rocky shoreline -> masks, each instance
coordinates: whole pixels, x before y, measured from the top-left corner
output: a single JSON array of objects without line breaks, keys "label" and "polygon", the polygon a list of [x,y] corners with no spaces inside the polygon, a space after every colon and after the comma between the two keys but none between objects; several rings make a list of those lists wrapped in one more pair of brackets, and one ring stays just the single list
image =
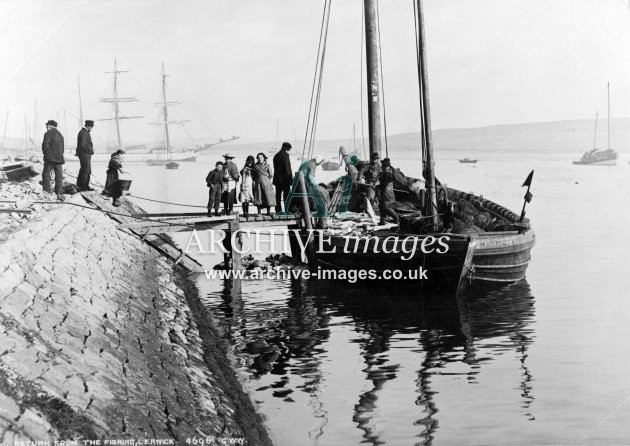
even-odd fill
[{"label": "rocky shoreline", "polygon": [[[224,347],[186,272],[127,232],[118,230],[107,214],[80,207],[86,204],[80,195],[75,195],[65,204],[33,204],[31,215],[0,214],[0,444],[13,444],[22,441],[41,441],[95,439],[170,439],[175,444],[186,444],[187,440],[204,438],[206,444],[218,444],[231,438],[242,442],[233,444],[270,445],[271,441],[258,414],[237,379],[226,356]],[[23,184],[2,185],[0,200],[12,195],[19,201],[48,201],[32,181]]]}]

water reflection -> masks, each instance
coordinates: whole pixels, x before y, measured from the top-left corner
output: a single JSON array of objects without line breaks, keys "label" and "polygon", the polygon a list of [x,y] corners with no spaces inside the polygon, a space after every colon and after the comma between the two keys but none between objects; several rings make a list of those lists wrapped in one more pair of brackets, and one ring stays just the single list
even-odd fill
[{"label": "water reflection", "polygon": [[[528,348],[535,338],[530,323],[534,316],[534,300],[525,281],[505,289],[484,294],[472,293],[456,296],[417,296],[408,291],[378,290],[335,282],[324,283],[295,280],[290,282],[240,283],[226,282],[220,293],[209,293],[205,301],[218,319],[225,337],[233,346],[239,368],[249,373],[252,381],[262,384],[254,391],[254,399],[261,402],[272,431],[275,417],[292,418],[298,412],[308,412],[311,426],[293,425],[298,434],[292,434],[293,438],[325,439],[326,444],[348,443],[347,420],[351,419],[360,442],[373,445],[386,444],[395,432],[406,436],[405,444],[414,437],[417,444],[432,444],[438,429],[439,410],[457,411],[457,401],[441,395],[436,379],[463,379],[469,384],[475,384],[482,367],[510,350],[518,357],[520,383],[513,399],[518,398],[525,417],[532,420],[533,378],[526,363]],[[346,394],[331,396],[326,387],[339,388],[341,370],[351,366],[354,361],[360,365],[364,383],[347,383]],[[384,395],[389,391],[400,397],[416,394],[404,417],[397,416],[408,402],[392,404]],[[354,400],[351,413],[332,413],[333,397]],[[331,364],[332,353],[351,345],[357,345],[359,358],[349,355]]]}]

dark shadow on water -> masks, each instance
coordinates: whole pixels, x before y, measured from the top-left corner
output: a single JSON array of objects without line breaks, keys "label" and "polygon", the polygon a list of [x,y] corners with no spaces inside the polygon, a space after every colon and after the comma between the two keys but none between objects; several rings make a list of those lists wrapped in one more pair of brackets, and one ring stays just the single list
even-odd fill
[{"label": "dark shadow on water", "polygon": [[[319,426],[307,433],[312,438],[320,437],[329,423],[324,403],[320,398],[324,377],[322,371],[322,357],[326,356],[331,332],[330,319],[343,317],[360,336],[347,340],[358,344],[364,364],[363,373],[371,388],[359,395],[343,395],[356,400],[353,414],[348,414],[361,432],[365,444],[384,444],[375,428],[379,418],[378,395],[387,382],[398,377],[400,365],[389,363],[388,355],[393,337],[400,334],[417,337],[420,362],[415,381],[409,385],[417,394],[418,417],[414,424],[417,428],[415,444],[431,444],[438,428],[439,410],[434,400],[433,377],[452,362],[463,362],[471,366],[466,379],[473,384],[481,366],[493,360],[487,349],[513,350],[520,359],[521,379],[519,396],[524,415],[532,420],[531,405],[534,399],[533,379],[526,363],[529,345],[533,342],[534,299],[526,281],[498,290],[487,292],[474,291],[459,295],[419,295],[413,291],[390,288],[375,289],[364,285],[295,280],[285,282],[284,294],[288,297],[281,304],[269,305],[259,300],[251,305],[238,284],[226,283],[219,300],[215,298],[211,308],[224,330],[224,337],[234,345],[237,354],[254,379],[264,374],[276,375],[277,379],[272,385],[257,390],[271,390],[274,397],[291,404],[293,391],[309,394],[309,405]],[[304,383],[291,389],[291,375],[302,376]]]}]

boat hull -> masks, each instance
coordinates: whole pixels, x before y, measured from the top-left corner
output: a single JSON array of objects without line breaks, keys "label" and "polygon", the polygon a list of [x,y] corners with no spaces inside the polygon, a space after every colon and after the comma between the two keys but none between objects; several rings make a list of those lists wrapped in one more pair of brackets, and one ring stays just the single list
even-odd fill
[{"label": "boat hull", "polygon": [[[470,236],[447,234],[417,235],[382,231],[376,231],[369,237],[348,237],[324,233],[315,235],[316,261],[318,269],[343,271],[354,274],[360,271],[366,271],[362,281],[386,283],[393,285],[394,281],[446,293],[453,293],[458,291],[464,282],[471,264],[473,249]],[[423,241],[426,245],[426,250],[421,249]]]},{"label": "boat hull", "polygon": [[16,163],[18,164],[2,165],[0,167],[0,182],[21,181],[32,177],[38,174],[34,171],[33,166],[29,163]]},{"label": "boat hull", "polygon": [[477,243],[468,277],[470,282],[477,285],[505,285],[522,280],[525,276],[527,267],[531,258],[530,252],[535,243],[535,234],[529,229],[521,233],[514,231],[499,233],[487,233],[475,235]]},{"label": "boat hull", "polygon": [[574,166],[575,165],[592,165],[611,166],[616,166],[617,164],[617,159],[608,159],[608,160],[586,161],[573,161]]}]

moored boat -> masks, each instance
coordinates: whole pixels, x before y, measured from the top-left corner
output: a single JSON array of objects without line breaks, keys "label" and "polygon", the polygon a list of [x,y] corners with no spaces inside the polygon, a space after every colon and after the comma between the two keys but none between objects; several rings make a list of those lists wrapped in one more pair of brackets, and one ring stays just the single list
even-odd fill
[{"label": "moored boat", "polygon": [[32,177],[38,174],[37,173],[30,162],[19,162],[21,163],[4,164],[0,164],[0,182],[21,181]]},{"label": "moored boat", "polygon": [[[402,214],[398,228],[383,228],[367,221],[355,225],[353,229],[339,224],[335,214],[325,229],[315,233],[316,250],[311,250],[309,261],[324,269],[350,272],[372,271],[372,275],[363,279],[389,279],[397,277],[384,277],[397,271],[398,279],[416,282],[420,287],[448,293],[459,291],[471,283],[482,285],[504,285],[517,282],[525,276],[535,238],[528,220],[524,218],[524,207],[520,216],[499,205],[484,198],[442,186],[435,179],[432,142],[421,0],[415,0],[416,24],[419,28],[418,47],[418,73],[421,95],[421,112],[423,175],[425,182],[402,176],[403,181],[395,177],[396,209]],[[380,154],[380,106],[377,51],[377,38],[374,34],[376,10],[374,0],[365,0],[365,7],[368,83],[374,87],[368,92],[370,123],[369,141],[371,154]],[[343,187],[338,181],[329,185],[329,191],[334,193],[328,211],[344,213],[344,198],[336,199]],[[367,198],[369,185],[353,184],[350,198],[345,203],[356,202],[355,198],[363,196],[367,213],[372,212]],[[524,200],[529,203],[532,172],[524,184],[528,189]],[[421,279],[410,272],[423,268],[427,275]],[[357,165],[356,160],[344,153],[344,163]],[[308,216],[310,212],[303,204],[303,212]]]},{"label": "moored boat", "polygon": [[463,159],[459,159],[459,162],[462,163],[467,163],[472,164],[477,163],[478,160],[474,159],[474,160],[467,157]]},{"label": "moored boat", "polygon": [[598,111],[596,114],[593,149],[584,153],[580,160],[572,162],[575,165],[599,165],[612,166],[617,165],[618,153],[611,148],[611,127],[610,122],[611,122],[610,99],[610,83],[607,84],[608,112],[607,124],[608,130],[608,148],[604,150],[596,148],[597,142]]}]

